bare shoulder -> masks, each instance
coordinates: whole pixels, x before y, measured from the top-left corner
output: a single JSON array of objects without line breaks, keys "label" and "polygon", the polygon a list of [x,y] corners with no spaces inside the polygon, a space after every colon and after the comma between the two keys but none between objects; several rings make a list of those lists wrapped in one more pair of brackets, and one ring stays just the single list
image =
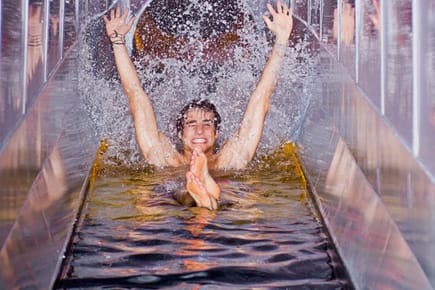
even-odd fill
[{"label": "bare shoulder", "polygon": [[250,160],[250,159],[247,153],[243,148],[243,146],[238,146],[238,143],[233,140],[230,140],[225,143],[221,149],[215,156],[213,164],[213,169],[242,169],[246,168]]},{"label": "bare shoulder", "polygon": [[177,151],[175,147],[165,135],[159,132],[159,142],[157,142],[147,150],[147,153],[143,152],[146,160],[151,164],[160,167],[164,167],[168,166],[177,167],[185,164],[184,159],[181,153]]}]

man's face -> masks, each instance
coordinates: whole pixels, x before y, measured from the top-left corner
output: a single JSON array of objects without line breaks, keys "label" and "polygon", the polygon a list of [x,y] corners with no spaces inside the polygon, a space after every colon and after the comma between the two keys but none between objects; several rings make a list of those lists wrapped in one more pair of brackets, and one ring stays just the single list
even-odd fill
[{"label": "man's face", "polygon": [[184,126],[181,137],[185,151],[189,151],[191,152],[196,148],[205,153],[212,153],[214,145],[218,136],[218,133],[215,129],[214,119],[215,117],[213,112],[206,111],[198,108],[193,108],[188,111],[184,120]]}]

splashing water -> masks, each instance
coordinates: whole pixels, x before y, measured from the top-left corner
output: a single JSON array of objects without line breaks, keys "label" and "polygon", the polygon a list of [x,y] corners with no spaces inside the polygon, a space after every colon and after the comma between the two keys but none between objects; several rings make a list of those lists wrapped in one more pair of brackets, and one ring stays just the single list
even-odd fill
[{"label": "splashing water", "polygon": [[[222,144],[238,128],[250,95],[254,89],[272,47],[270,34],[264,26],[255,25],[252,16],[247,13],[248,9],[233,8],[239,15],[235,16],[231,14],[231,7],[220,6],[214,1],[190,1],[178,6],[153,8],[153,4],[163,5],[154,0],[141,16],[136,27],[139,38],[135,38],[135,50],[132,55],[145,91],[152,100],[160,130],[172,139],[174,144],[178,143],[175,125],[176,116],[185,103],[195,98],[208,98],[215,104],[222,118],[222,125],[218,143]],[[132,165],[144,162],[135,142],[134,129],[128,106],[127,97],[123,94],[110,49],[110,44],[106,36],[101,18],[90,22],[87,28],[81,51],[82,67],[80,75],[80,92],[85,108],[97,129],[99,138],[107,140],[109,147],[107,154],[112,162]],[[257,152],[264,154],[292,138],[293,133],[297,130],[309,101],[310,71],[317,60],[308,49],[308,43],[302,39],[288,47],[277,88],[272,98],[261,143]],[[147,14],[161,29],[161,35],[154,38],[155,42],[163,42],[159,38],[169,37],[173,40],[173,47],[163,48],[156,46],[147,53],[138,50],[137,40],[147,43],[152,35],[140,34],[141,22]],[[237,3],[241,8],[246,6],[242,3]]]}]

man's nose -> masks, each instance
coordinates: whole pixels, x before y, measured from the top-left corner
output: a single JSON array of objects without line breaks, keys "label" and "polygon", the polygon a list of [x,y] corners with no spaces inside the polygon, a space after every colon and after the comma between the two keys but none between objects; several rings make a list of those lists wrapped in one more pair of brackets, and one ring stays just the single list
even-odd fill
[{"label": "man's nose", "polygon": [[195,126],[196,133],[202,133],[203,131],[203,125],[201,124],[199,124]]}]

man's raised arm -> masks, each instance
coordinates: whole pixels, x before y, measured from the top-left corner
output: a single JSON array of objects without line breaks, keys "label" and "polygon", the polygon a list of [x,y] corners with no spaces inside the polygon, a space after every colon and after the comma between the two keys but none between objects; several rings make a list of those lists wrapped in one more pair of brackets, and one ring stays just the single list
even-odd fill
[{"label": "man's raised arm", "polygon": [[116,10],[111,10],[109,19],[106,15],[103,17],[106,27],[106,31],[112,44],[117,68],[120,76],[122,86],[125,93],[128,96],[130,108],[134,122],[137,142],[146,160],[150,163],[159,166],[176,165],[176,152],[172,145],[167,137],[160,133],[151,100],[148,95],[144,92],[135,67],[130,58],[125,42],[125,36],[132,27],[135,17],[132,17],[127,23],[128,9],[122,14],[119,6]]},{"label": "man's raised arm", "polygon": [[273,20],[266,16],[262,16],[267,26],[275,34],[275,41],[270,55],[255,89],[250,98],[240,126],[235,136],[231,137],[223,147],[219,154],[216,167],[221,168],[232,168],[239,169],[244,168],[253,157],[260,141],[263,131],[265,118],[269,108],[270,99],[275,89],[280,69],[285,53],[288,44],[288,40],[293,27],[292,10],[278,0],[276,10],[272,7],[271,3],[266,5]]}]

